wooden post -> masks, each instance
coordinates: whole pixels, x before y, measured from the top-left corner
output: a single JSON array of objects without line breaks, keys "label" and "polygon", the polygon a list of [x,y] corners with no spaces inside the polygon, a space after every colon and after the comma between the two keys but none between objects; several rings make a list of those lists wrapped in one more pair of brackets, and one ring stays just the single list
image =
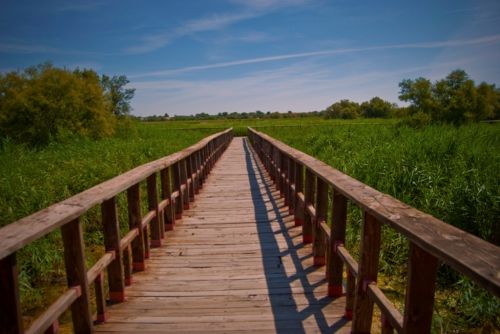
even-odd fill
[{"label": "wooden post", "polygon": [[328,280],[328,295],[332,297],[340,297],[343,293],[342,283],[343,279],[343,262],[337,251],[338,246],[345,244],[346,221],[347,217],[347,198],[334,189],[333,194],[332,214],[331,235],[329,248],[331,255],[328,262],[328,272],[327,276]]},{"label": "wooden post", "polygon": [[8,256],[0,260],[0,333],[23,333],[22,315],[20,309],[19,289],[18,276],[18,271],[16,258],[16,254],[13,253]]},{"label": "wooden post", "polygon": [[381,334],[392,334],[394,333],[394,329],[384,314],[382,312],[381,317]]},{"label": "wooden post", "polygon": [[288,166],[287,159],[288,161],[288,156],[284,153],[282,151],[281,155],[281,159],[280,163],[281,167],[281,171],[280,176],[282,180],[282,187],[281,189],[282,195],[281,195],[284,199],[284,205],[287,206],[289,205],[288,190],[288,186],[289,186],[287,178],[288,174],[287,168]]},{"label": "wooden post", "polygon": [[98,323],[102,323],[106,321],[107,319],[106,304],[104,292],[104,275],[102,271],[96,278],[94,282],[95,291],[97,318],[96,322]]},{"label": "wooden post", "polygon": [[172,205],[171,194],[172,194],[171,187],[169,168],[165,168],[160,171],[161,187],[161,195],[163,200],[168,200],[168,205],[161,214],[163,216],[164,224],[164,230],[166,231],[173,230],[174,225],[175,221],[175,211],[174,213],[175,208],[173,204]]},{"label": "wooden post", "polygon": [[325,265],[326,261],[326,257],[325,255],[326,251],[325,236],[321,227],[321,222],[326,222],[327,218],[328,200],[328,186],[321,178],[317,177],[316,180],[316,219],[314,220],[313,231],[313,246],[314,266],[321,266]]},{"label": "wooden post", "polygon": [[64,249],[64,258],[68,287],[79,287],[80,292],[80,296],[72,303],[71,308],[73,325],[75,333],[92,333],[92,316],[90,306],[89,290],[87,278],[87,272],[85,262],[85,256],[83,236],[80,220],[78,218],[61,226],[61,231]]},{"label": "wooden post", "polygon": [[315,178],[314,174],[307,168],[306,169],[305,191],[304,198],[304,214],[303,235],[303,243],[306,244],[313,242],[313,219],[307,209],[308,206],[313,204],[314,202]]},{"label": "wooden post", "polygon": [[183,207],[183,199],[181,187],[181,173],[180,162],[176,162],[173,166],[174,188],[175,191],[178,191],[178,196],[175,201],[175,219],[182,219]]},{"label": "wooden post", "polygon": [[288,176],[289,182],[288,186],[289,198],[289,214],[294,216],[296,199],[296,194],[294,190],[292,189],[292,185],[295,186],[295,165],[296,165],[295,161],[291,158],[289,158],[288,161]]},{"label": "wooden post", "polygon": [[279,176],[278,183],[279,181],[280,198],[284,198],[285,206],[287,206],[288,205],[287,200],[285,197],[286,181],[285,176],[286,178],[285,165],[285,155],[282,151],[278,151],[278,160],[279,172]]},{"label": "wooden post", "polygon": [[184,191],[182,195],[182,203],[184,211],[189,209],[189,188],[187,180],[188,180],[187,169],[187,158],[180,161],[181,175],[181,181],[184,186]]},{"label": "wooden post", "polygon": [[436,276],[438,265],[438,260],[433,256],[413,243],[410,246],[408,272],[408,280],[406,292],[405,304],[404,321],[403,326],[405,334],[430,333],[432,320]]},{"label": "wooden post", "polygon": [[295,166],[295,200],[296,202],[294,216],[295,226],[299,226],[303,225],[304,221],[304,203],[298,200],[298,193],[304,193],[303,174],[304,173],[302,163],[301,165],[298,161]]},{"label": "wooden post", "polygon": [[145,258],[144,237],[143,235],[144,231],[141,226],[142,216],[141,210],[140,195],[140,184],[136,184],[127,189],[128,213],[129,229],[131,230],[137,228],[138,232],[138,236],[131,242],[132,248],[132,254],[133,262],[132,266],[134,271],[145,271]]},{"label": "wooden post", "polygon": [[351,272],[349,268],[347,268],[346,273],[346,293],[345,310],[344,317],[348,320],[352,320],[353,317],[353,313],[355,297],[356,279],[354,274]]},{"label": "wooden post", "polygon": [[200,164],[200,156],[199,151],[198,151],[193,154],[194,160],[194,166],[195,176],[193,180],[194,182],[194,193],[195,195],[199,194],[200,184],[199,180]]},{"label": "wooden post", "polygon": [[115,251],[115,259],[109,264],[108,268],[109,297],[111,302],[122,302],[125,300],[124,279],[123,257],[120,245],[120,232],[116,202],[116,198],[112,197],[111,199],[105,200],[101,206],[101,208],[104,232],[104,242],[106,251]]},{"label": "wooden post", "polygon": [[132,264],[130,260],[131,254],[131,247],[129,244],[123,251],[123,256],[124,276],[124,281],[126,286],[130,286],[132,283]]},{"label": "wooden post", "polygon": [[189,202],[194,202],[195,198],[195,179],[193,175],[194,173],[194,167],[195,163],[193,162],[194,154],[191,154],[186,160],[187,168],[188,180],[190,180],[189,187]]},{"label": "wooden post", "polygon": [[366,333],[370,333],[373,313],[373,302],[368,295],[368,285],[372,282],[376,282],[377,280],[380,243],[381,225],[373,216],[364,211],[364,217],[360,259],[358,277],[356,289],[354,311],[352,326],[352,332],[356,334]]},{"label": "wooden post", "polygon": [[149,211],[155,211],[155,215],[150,223],[151,239],[150,243],[151,247],[161,247],[161,236],[162,232],[161,221],[158,208],[158,195],[157,188],[156,173],[154,173],[147,178],[148,207]]}]

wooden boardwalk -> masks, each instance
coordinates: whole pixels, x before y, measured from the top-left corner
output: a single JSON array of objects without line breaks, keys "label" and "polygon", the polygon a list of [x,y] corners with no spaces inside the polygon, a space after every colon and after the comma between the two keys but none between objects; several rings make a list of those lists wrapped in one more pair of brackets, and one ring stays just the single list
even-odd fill
[{"label": "wooden boardwalk", "polygon": [[314,267],[311,246],[302,244],[302,228],[294,226],[294,221],[261,164],[244,138],[235,138],[216,165],[190,209],[185,211],[182,220],[176,224],[174,231],[167,232],[166,240],[162,246],[151,250],[151,256],[146,265],[146,271],[137,273],[133,277],[134,283],[126,289],[126,302],[109,307],[108,321],[94,328],[98,332],[222,332],[337,333],[350,333],[350,323],[342,318],[344,311],[344,297],[336,299],[327,297],[327,286],[324,267]]}]

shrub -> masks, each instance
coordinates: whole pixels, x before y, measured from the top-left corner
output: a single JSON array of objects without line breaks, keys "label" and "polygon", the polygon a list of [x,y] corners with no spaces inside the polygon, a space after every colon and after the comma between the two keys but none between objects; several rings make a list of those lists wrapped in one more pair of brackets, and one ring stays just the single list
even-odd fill
[{"label": "shrub", "polygon": [[75,134],[95,138],[108,136],[114,133],[115,118],[108,110],[98,75],[93,70],[78,70],[72,71],[56,68],[49,64],[45,64],[28,68],[22,72],[18,71],[0,75],[0,137],[8,137],[17,142],[22,142],[34,145],[45,145],[53,139],[58,139],[68,134]]}]

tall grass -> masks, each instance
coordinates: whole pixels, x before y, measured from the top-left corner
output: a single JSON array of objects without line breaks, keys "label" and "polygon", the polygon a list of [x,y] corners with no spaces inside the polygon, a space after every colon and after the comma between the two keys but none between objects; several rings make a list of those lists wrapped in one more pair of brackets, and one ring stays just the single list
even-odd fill
[{"label": "tall grass", "polygon": [[[346,124],[296,128],[262,128],[263,131],[280,140],[323,161],[345,173],[375,188],[438,218],[498,245],[500,241],[500,177],[500,124],[475,124],[458,127],[443,125],[435,125],[419,129],[393,125],[371,125],[357,126]],[[434,327],[435,331],[459,331],[472,328],[500,328],[500,300],[479,288],[447,267],[442,267],[438,276],[439,291]],[[398,277],[405,275],[408,244],[404,237],[390,229],[384,227],[381,266],[381,271],[399,281]],[[347,242],[353,252],[359,243],[361,214],[356,210],[351,208]]]},{"label": "tall grass", "polygon": [[[43,149],[35,150],[6,141],[0,144],[0,226],[8,224],[30,214],[69,197],[142,164],[180,150],[215,132],[215,129],[173,130],[166,124],[151,124],[135,123],[130,126],[123,128],[117,137],[97,141],[80,138],[69,138],[63,142],[53,143]],[[64,285],[65,280],[61,238],[58,230],[24,248],[17,254],[20,265],[20,283],[23,309],[29,312],[46,303],[46,296],[50,291],[50,286]],[[82,217],[89,265],[101,254],[102,237],[99,208],[94,208]],[[127,222],[125,209],[121,211],[120,223],[125,226]],[[124,196],[118,196],[119,208],[124,208],[126,204]]]}]

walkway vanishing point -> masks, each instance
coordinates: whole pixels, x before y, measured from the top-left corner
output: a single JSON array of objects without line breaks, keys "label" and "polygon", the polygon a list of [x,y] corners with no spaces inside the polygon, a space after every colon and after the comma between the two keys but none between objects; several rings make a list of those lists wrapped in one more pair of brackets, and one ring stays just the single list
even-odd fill
[{"label": "walkway vanishing point", "polygon": [[[249,128],[247,138],[234,138],[231,129],[210,136],[184,150],[145,164],[8,225],[0,228],[0,333],[53,333],[58,331],[58,319],[70,308],[75,333],[107,332],[126,333],[266,332],[275,333],[371,333],[375,305],[381,314],[378,327],[382,333],[430,334],[432,320],[437,269],[440,262],[466,276],[495,297],[500,297],[500,248],[454,227],[374,189],[267,135]],[[19,274],[16,253],[25,246],[56,230],[60,230],[68,286],[25,331],[20,305]],[[383,225],[408,239],[406,290],[403,310],[396,308],[377,284]],[[105,253],[87,269],[82,216],[95,207],[100,207]],[[348,204],[362,210],[358,257],[352,257],[345,245]],[[117,200],[121,194],[126,194],[126,202]]]},{"label": "walkway vanishing point", "polygon": [[327,284],[323,267],[314,267],[311,246],[302,244],[302,228],[294,226],[294,217],[288,213],[288,209],[246,140],[240,137],[233,140],[212,171],[198,197],[183,214],[182,221],[166,235],[166,242],[162,247],[153,249],[146,271],[133,275],[134,284],[126,289],[127,302],[109,307],[109,321],[96,327],[96,331],[135,332],[159,331],[164,332],[242,332],[265,333],[269,332],[292,333],[316,332],[331,333],[350,333],[349,322],[342,318],[344,311],[344,298],[335,299],[327,297]]}]

